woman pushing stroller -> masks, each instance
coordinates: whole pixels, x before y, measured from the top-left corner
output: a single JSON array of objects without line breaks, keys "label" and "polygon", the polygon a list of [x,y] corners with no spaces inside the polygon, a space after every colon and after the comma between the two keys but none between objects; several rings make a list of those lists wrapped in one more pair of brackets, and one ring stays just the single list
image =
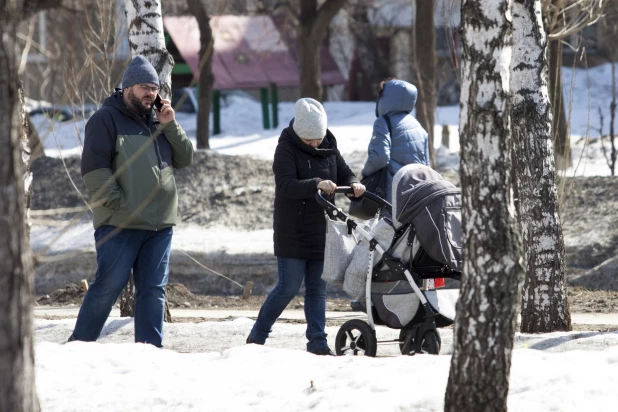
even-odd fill
[{"label": "woman pushing stroller", "polygon": [[352,186],[355,198],[361,196],[365,189],[339,153],[335,137],[327,128],[327,117],[323,107],[316,99],[302,98],[295,103],[295,117],[282,132],[274,155],[273,168],[276,183],[274,213],[274,252],[277,257],[278,271],[278,283],[268,296],[261,308],[257,319],[247,339],[247,343],[264,344],[275,322],[300,289],[303,279],[305,283],[305,301],[304,308],[307,325],[306,336],[308,340],[307,351],[319,355],[334,355],[327,343],[325,329],[325,307],[327,283],[321,278],[323,272],[326,225],[323,209],[314,198],[318,189],[331,196],[338,186]]}]

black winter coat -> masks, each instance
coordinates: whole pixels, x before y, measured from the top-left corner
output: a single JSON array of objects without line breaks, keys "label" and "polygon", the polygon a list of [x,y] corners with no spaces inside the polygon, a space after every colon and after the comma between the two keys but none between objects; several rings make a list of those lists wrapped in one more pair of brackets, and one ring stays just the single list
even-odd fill
[{"label": "black winter coat", "polygon": [[317,192],[317,184],[323,180],[331,180],[339,186],[347,186],[359,181],[339,153],[335,137],[328,129],[326,136],[318,148],[314,148],[302,142],[293,130],[291,126],[284,129],[279,139],[275,152],[273,166],[276,187],[274,211],[274,251],[276,256],[303,259],[324,259],[325,237],[326,228],[325,211],[317,202],[314,197]]}]

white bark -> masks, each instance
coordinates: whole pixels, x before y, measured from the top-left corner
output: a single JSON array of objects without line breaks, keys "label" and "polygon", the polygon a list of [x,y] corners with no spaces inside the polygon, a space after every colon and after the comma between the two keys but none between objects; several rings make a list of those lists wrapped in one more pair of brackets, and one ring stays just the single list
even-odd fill
[{"label": "white bark", "polygon": [[161,2],[158,0],[125,0],[125,12],[128,24],[129,44],[132,56],[142,55],[148,59],[154,67],[159,75],[161,86],[161,96],[169,98],[171,95],[171,73],[174,66],[174,61],[172,57],[168,52],[165,45],[164,32],[161,10]]},{"label": "white bark", "polygon": [[479,0],[462,1],[462,89],[460,103],[462,202],[464,258],[462,287],[457,307],[457,318],[454,331],[454,347],[445,402],[445,411],[454,412],[505,411],[513,343],[523,270],[521,264],[521,246],[513,198],[512,173],[512,140],[510,120],[511,99],[510,90],[510,66],[512,49],[511,14],[511,1]]},{"label": "white bark", "polygon": [[552,139],[552,116],[548,87],[547,39],[543,25],[540,0],[515,0],[513,4],[513,35],[514,41],[511,82],[513,93],[513,130],[515,145],[515,159],[520,218],[525,249],[526,273],[522,297],[522,332],[535,333],[571,329],[570,314],[567,299],[565,279],[564,242],[558,208],[559,204],[555,180],[555,166]]}]

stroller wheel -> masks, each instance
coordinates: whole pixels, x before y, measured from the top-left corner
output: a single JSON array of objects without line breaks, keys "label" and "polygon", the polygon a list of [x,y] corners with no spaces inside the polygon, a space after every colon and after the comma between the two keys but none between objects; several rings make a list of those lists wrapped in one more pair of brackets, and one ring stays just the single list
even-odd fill
[{"label": "stroller wheel", "polygon": [[[421,343],[421,351],[418,353],[423,353],[436,355],[439,354],[441,347],[441,338],[438,330],[429,330],[423,335]],[[403,355],[414,355],[415,353],[414,349],[416,346],[414,342],[414,338],[415,330],[411,330],[401,329],[399,337],[399,344],[400,350]],[[410,350],[404,350],[405,341],[409,334],[412,341],[409,346]]]},{"label": "stroller wheel", "polygon": [[377,349],[377,342],[374,331],[366,322],[356,319],[345,322],[340,328],[336,336],[335,349],[337,355],[350,355],[354,356],[361,355],[375,357]]}]

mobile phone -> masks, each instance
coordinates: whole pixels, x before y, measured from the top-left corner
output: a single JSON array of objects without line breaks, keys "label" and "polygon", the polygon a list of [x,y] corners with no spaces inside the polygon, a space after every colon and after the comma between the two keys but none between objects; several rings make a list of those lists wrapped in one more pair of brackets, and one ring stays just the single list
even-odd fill
[{"label": "mobile phone", "polygon": [[153,105],[156,110],[159,111],[161,110],[162,106],[161,98],[159,94],[157,94]]}]

